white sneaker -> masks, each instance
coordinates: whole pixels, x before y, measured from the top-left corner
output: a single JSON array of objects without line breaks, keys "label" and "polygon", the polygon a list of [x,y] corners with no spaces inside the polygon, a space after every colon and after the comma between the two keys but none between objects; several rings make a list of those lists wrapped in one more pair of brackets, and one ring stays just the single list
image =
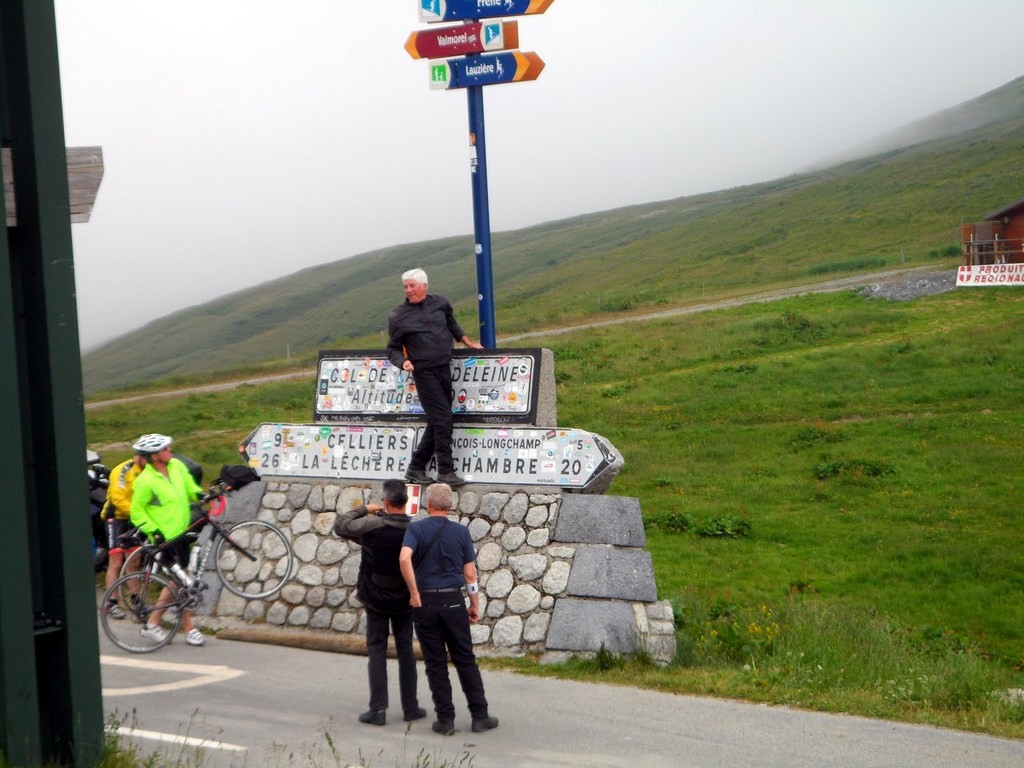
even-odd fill
[{"label": "white sneaker", "polygon": [[162,628],[158,626],[149,626],[147,623],[141,631],[142,636],[153,640],[157,642],[162,642],[167,639],[168,633]]},{"label": "white sneaker", "polygon": [[186,633],[185,638],[186,643],[193,646],[201,646],[205,644],[205,640],[204,636],[197,628],[193,628]]}]

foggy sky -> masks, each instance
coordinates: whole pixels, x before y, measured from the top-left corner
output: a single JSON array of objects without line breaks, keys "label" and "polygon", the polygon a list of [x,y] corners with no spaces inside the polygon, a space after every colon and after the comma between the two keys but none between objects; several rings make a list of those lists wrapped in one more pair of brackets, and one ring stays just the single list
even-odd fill
[{"label": "foggy sky", "polygon": [[[411,30],[420,29],[417,0],[56,0],[67,145],[102,145],[106,170],[90,223],[73,225],[81,340],[85,349],[175,310],[309,267],[393,244],[473,233],[466,92],[429,90],[427,62],[412,59],[402,47]],[[1019,0],[556,0],[545,14],[519,18],[520,50],[537,52],[547,65],[538,80],[484,88],[491,226],[496,232],[600,210],[766,181],[797,172],[881,134],[999,87],[1024,73]]]}]

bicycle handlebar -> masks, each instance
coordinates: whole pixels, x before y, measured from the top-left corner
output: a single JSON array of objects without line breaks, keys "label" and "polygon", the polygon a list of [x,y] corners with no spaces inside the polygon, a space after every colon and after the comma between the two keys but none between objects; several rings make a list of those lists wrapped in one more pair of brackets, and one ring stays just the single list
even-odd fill
[{"label": "bicycle handlebar", "polygon": [[199,499],[199,503],[206,503],[215,499],[223,497],[228,487],[222,482],[216,482],[210,485],[210,489]]}]

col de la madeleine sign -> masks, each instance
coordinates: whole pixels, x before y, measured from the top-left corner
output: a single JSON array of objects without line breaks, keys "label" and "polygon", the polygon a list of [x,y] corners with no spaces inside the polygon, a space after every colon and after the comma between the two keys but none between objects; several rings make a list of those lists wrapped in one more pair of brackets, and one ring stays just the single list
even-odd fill
[{"label": "col de la madeleine sign", "polygon": [[[384,354],[355,350],[333,350],[320,352],[317,373],[317,388],[313,417],[315,422],[414,422],[423,420],[424,413],[416,391],[414,376],[392,365]],[[452,384],[452,412],[457,423],[535,423],[540,377],[540,349],[509,349],[505,350],[454,350],[451,364]]]}]

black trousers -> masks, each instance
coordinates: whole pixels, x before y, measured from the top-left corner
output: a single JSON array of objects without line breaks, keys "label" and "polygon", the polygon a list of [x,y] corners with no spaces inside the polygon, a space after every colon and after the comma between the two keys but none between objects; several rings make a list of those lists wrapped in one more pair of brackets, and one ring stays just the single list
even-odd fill
[{"label": "black trousers", "polygon": [[368,673],[370,693],[369,708],[373,710],[384,710],[388,708],[387,649],[389,625],[394,636],[399,668],[399,688],[403,713],[414,713],[418,708],[416,662],[412,645],[413,628],[411,612],[388,614],[366,608],[366,638],[368,654]]},{"label": "black trousers", "polygon": [[410,463],[410,468],[422,470],[426,468],[432,455],[436,455],[438,474],[453,473],[452,444],[453,420],[451,408],[451,371],[449,365],[415,369],[413,375],[418,397],[427,418],[427,425],[420,442],[413,453]]},{"label": "black trousers", "polygon": [[473,651],[468,613],[461,592],[431,594],[421,592],[422,608],[413,608],[412,615],[424,661],[425,670],[438,720],[453,721],[455,714],[447,662],[449,655],[457,674],[473,720],[488,717],[488,705],[480,672]]}]

